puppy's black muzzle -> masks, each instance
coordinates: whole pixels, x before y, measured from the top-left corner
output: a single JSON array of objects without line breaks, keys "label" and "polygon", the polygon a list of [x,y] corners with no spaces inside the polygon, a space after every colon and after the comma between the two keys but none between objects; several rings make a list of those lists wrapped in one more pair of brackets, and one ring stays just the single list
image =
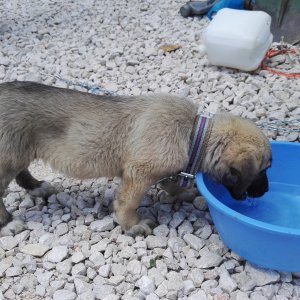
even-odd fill
[{"label": "puppy's black muzzle", "polygon": [[264,172],[255,179],[247,190],[247,192],[248,196],[253,198],[260,197],[266,193],[269,189],[269,185],[268,180],[266,173],[267,172]]},{"label": "puppy's black muzzle", "polygon": [[232,197],[236,200],[244,200],[248,197],[254,198],[263,196],[269,189],[268,179],[267,176],[266,172],[264,171],[256,177],[246,191],[245,191],[241,189],[237,186],[233,187],[227,187]]}]

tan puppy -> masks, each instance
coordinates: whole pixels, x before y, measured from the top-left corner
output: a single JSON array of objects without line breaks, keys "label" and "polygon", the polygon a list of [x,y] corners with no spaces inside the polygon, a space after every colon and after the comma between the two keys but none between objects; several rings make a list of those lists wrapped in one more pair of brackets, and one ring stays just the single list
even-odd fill
[{"label": "tan puppy", "polygon": [[[27,168],[34,159],[41,159],[66,175],[78,178],[95,178],[103,176],[118,176],[122,178],[122,185],[115,203],[116,216],[123,229],[132,235],[150,232],[147,222],[141,222],[136,212],[142,197],[153,184],[164,177],[176,174],[184,168],[188,161],[188,154],[192,138],[192,132],[198,108],[189,100],[171,96],[155,96],[123,97],[98,96],[71,90],[52,87],[30,82],[14,82],[0,84],[0,197],[10,182],[15,178],[18,184],[37,195],[45,196],[54,191],[45,189],[46,185],[32,177]],[[268,140],[254,124],[241,118],[221,114],[214,117],[210,136],[199,171],[207,172],[218,181],[224,183],[236,199],[244,199],[247,193],[251,196],[259,196],[268,190],[268,183],[265,171],[271,164],[271,152]],[[23,229],[23,223],[18,220],[12,220],[10,215],[5,209],[2,198],[0,198],[0,224],[2,235],[13,234]]]}]

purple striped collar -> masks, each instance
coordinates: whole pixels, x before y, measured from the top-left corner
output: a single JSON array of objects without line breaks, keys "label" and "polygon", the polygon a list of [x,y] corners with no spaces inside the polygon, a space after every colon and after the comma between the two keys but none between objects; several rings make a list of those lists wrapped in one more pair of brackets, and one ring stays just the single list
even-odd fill
[{"label": "purple striped collar", "polygon": [[186,187],[187,188],[192,186],[194,177],[196,173],[200,171],[202,161],[207,144],[210,134],[212,126],[212,122],[211,118],[205,116],[197,115],[195,121],[193,129],[191,136],[191,144],[189,154],[189,159],[188,163],[185,168],[182,172],[178,174],[179,178],[178,184],[182,187]]}]

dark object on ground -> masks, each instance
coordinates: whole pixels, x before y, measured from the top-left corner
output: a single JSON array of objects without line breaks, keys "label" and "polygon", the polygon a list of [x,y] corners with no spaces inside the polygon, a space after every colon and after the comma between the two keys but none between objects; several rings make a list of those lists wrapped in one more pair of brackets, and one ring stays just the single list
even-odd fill
[{"label": "dark object on ground", "polygon": [[274,41],[278,43],[283,35],[284,41],[293,44],[300,40],[300,35],[299,25],[300,15],[300,0],[256,0],[254,10],[262,10],[268,13],[272,18],[271,31],[274,36]]},{"label": "dark object on ground", "polygon": [[191,16],[200,16],[206,14],[212,6],[218,2],[220,1],[218,0],[209,0],[207,1],[190,1],[188,2],[180,8],[180,13],[184,18]]}]

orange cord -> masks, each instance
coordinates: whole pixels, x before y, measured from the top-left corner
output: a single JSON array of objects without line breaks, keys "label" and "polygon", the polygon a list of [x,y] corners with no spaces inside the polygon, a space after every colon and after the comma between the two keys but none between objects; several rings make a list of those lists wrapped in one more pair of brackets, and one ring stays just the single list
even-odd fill
[{"label": "orange cord", "polygon": [[288,73],[277,71],[267,66],[265,63],[266,60],[275,56],[282,54],[290,53],[293,54],[297,54],[295,50],[291,49],[276,50],[272,49],[268,51],[263,60],[261,63],[261,68],[270,72],[274,74],[281,75],[290,78],[300,78],[300,73]]}]

